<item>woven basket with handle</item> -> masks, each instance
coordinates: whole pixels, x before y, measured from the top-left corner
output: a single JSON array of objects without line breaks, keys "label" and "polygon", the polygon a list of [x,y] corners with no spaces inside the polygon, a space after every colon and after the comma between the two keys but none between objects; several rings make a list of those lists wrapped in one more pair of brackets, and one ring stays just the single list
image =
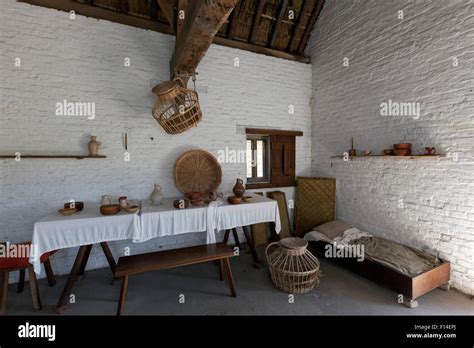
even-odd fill
[{"label": "woven basket with handle", "polygon": [[181,133],[195,126],[200,122],[202,115],[197,93],[195,91],[185,88],[183,80],[178,77],[170,81],[165,81],[154,87],[152,91],[158,97],[152,112],[153,116],[168,134],[176,134]]},{"label": "woven basket with handle", "polygon": [[[319,283],[320,275],[320,263],[312,253],[307,250],[308,242],[301,238],[290,237],[283,239],[279,242],[270,243],[265,250],[265,254],[273,282],[278,289],[291,294],[306,293],[310,291]],[[269,249],[273,246],[278,246],[273,252],[269,254]]]}]

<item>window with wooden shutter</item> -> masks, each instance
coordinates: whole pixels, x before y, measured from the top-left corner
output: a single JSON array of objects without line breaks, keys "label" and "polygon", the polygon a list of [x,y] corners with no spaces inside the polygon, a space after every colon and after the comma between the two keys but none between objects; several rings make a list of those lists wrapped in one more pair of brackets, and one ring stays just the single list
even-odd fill
[{"label": "window with wooden shutter", "polygon": [[[255,169],[256,162],[251,162],[247,163],[247,168],[254,167],[253,172],[247,169],[247,188],[286,187],[296,185],[295,175],[296,161],[296,149],[295,145],[296,141],[296,136],[302,136],[304,133],[297,131],[289,131],[265,129],[255,129],[247,128],[247,148],[252,145],[248,142],[261,137],[269,140],[264,144],[271,150],[266,152],[270,157],[265,164],[268,165],[268,174],[263,182],[259,177],[252,174],[257,172]],[[248,161],[251,156],[247,156]]]}]

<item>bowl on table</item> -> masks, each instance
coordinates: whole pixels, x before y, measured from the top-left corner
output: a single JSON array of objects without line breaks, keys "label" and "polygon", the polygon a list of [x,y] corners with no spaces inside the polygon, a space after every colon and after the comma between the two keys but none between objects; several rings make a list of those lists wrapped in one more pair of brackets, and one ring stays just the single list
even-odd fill
[{"label": "bowl on table", "polygon": [[250,202],[252,201],[252,197],[250,196],[243,196],[242,199],[242,201],[248,203],[246,202]]},{"label": "bowl on table", "polygon": [[65,203],[64,206],[65,210],[67,208],[73,208],[70,206],[74,205],[74,208],[78,210],[76,211],[82,211],[84,207],[84,202],[74,202],[74,204],[71,202],[67,202],[69,203]]},{"label": "bowl on table", "polygon": [[129,205],[122,207],[122,209],[129,213],[135,213],[139,211],[140,207],[137,205]]},{"label": "bowl on table", "polygon": [[107,205],[103,205],[100,207],[100,211],[102,215],[114,215],[120,212],[121,208],[120,204],[109,204]]},{"label": "bowl on table", "polygon": [[184,209],[189,207],[189,201],[190,200],[184,198],[180,199],[174,200],[173,204],[176,209]]},{"label": "bowl on table", "polygon": [[63,208],[58,210],[59,213],[64,216],[69,216],[74,214],[79,211],[77,208]]},{"label": "bowl on table", "polygon": [[194,206],[205,206],[206,204],[204,200],[200,199],[194,199],[196,200],[191,200],[191,204]]},{"label": "bowl on table", "polygon": [[233,205],[238,204],[240,204],[242,201],[242,197],[233,196],[229,196],[231,197],[228,197],[228,202]]}]

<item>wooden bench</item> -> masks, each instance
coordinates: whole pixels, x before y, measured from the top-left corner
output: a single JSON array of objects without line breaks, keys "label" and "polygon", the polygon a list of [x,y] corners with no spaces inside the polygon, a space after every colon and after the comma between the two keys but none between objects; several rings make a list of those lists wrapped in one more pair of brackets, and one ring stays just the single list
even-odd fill
[{"label": "wooden bench", "polygon": [[232,297],[236,297],[232,273],[229,258],[235,256],[233,249],[223,243],[217,243],[163,251],[122,257],[119,260],[114,274],[116,278],[123,278],[117,313],[117,315],[123,315],[128,286],[128,276],[153,271],[173,268],[188,265],[212,261],[219,261],[220,279],[224,281],[224,270],[226,271],[228,283]]}]

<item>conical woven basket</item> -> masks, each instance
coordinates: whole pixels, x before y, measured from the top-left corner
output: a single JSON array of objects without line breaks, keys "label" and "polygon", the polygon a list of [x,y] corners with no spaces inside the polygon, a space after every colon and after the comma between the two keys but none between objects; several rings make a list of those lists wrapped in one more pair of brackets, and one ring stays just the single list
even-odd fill
[{"label": "conical woven basket", "polygon": [[195,91],[185,88],[183,82],[180,78],[176,78],[172,81],[166,81],[154,87],[152,91],[158,97],[152,112],[153,116],[168,134],[176,134],[181,133],[195,126],[200,122],[202,115],[197,93]]},{"label": "conical woven basket", "polygon": [[[319,283],[320,275],[320,263],[312,253],[307,250],[308,243],[304,239],[291,237],[283,239],[279,242],[270,243],[266,248],[265,253],[272,280],[277,288],[285,292],[293,294],[306,293],[310,291]],[[270,248],[277,245],[278,247],[270,254],[268,253]]]}]

